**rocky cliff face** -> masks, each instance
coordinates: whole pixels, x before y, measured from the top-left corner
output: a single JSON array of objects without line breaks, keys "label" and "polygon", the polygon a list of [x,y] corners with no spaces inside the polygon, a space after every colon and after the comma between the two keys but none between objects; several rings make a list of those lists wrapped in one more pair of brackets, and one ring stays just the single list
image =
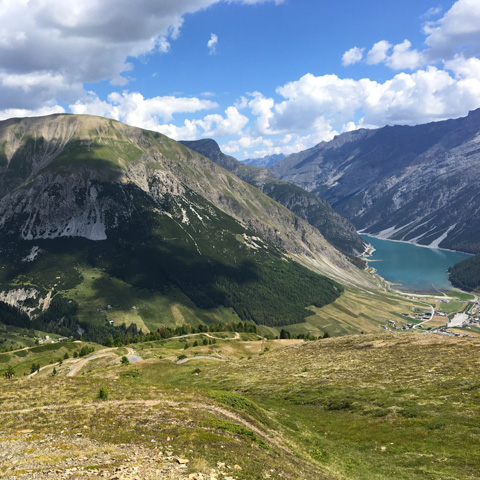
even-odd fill
[{"label": "rocky cliff face", "polygon": [[[91,240],[102,241],[116,235],[137,214],[141,216],[140,205],[144,204],[159,215],[167,215],[180,226],[212,221],[215,213],[208,203],[219,209],[308,267],[342,281],[359,285],[368,285],[370,280],[328,243],[316,229],[283,207],[211,161],[162,135],[127,126],[111,120],[89,116],[55,115],[50,117],[9,120],[0,123],[0,233],[5,236],[22,238],[26,241],[70,237],[81,237]],[[169,209],[162,208],[168,203]]]},{"label": "rocky cliff face", "polygon": [[274,200],[284,206],[319,230],[322,235],[334,246],[348,255],[355,256],[364,252],[365,244],[358,235],[353,224],[332,209],[327,202],[295,185],[279,180],[268,168],[246,165],[233,157],[223,154],[215,141],[210,138],[197,141],[183,141],[182,143],[193,150],[209,158],[217,164],[230,171],[243,180],[257,188]]},{"label": "rocky cliff face", "polygon": [[464,118],[409,127],[405,126],[386,127],[375,130],[360,130],[340,135],[330,142],[325,142],[298,154],[291,155],[272,167],[272,171],[282,179],[294,183],[326,200],[337,210],[355,224],[358,229],[385,238],[409,241],[429,246],[455,249],[474,253],[480,251],[480,201],[478,181],[480,170],[480,110],[476,110]]}]

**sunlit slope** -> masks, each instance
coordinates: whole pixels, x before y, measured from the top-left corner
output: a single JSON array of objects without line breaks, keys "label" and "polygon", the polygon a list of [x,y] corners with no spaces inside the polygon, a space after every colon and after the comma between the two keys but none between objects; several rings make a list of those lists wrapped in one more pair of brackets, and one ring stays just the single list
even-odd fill
[{"label": "sunlit slope", "polygon": [[313,305],[321,307],[341,295],[342,286],[317,274],[322,273],[342,282],[371,287],[372,280],[329,244],[317,230],[268,197],[204,157],[160,134],[139,129],[99,117],[56,115],[47,117],[11,120],[0,123],[2,170],[0,176],[0,230],[3,240],[1,279],[4,293],[0,299],[20,306],[33,317],[61,304],[57,294],[78,304],[76,316],[103,326],[106,320],[115,324],[134,323],[145,330],[156,329],[159,324],[200,323],[236,320],[252,320],[259,324],[284,325],[301,322],[310,313],[304,308]]}]

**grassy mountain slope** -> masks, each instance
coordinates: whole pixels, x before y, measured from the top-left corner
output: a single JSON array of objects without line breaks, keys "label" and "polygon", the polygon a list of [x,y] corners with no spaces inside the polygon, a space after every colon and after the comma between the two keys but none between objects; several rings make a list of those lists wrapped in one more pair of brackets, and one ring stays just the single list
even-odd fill
[{"label": "grassy mountain slope", "polygon": [[327,202],[293,184],[278,180],[274,174],[266,168],[247,165],[230,156],[223,154],[215,141],[210,139],[205,139],[196,141],[182,141],[183,144],[209,158],[217,164],[230,171],[246,182],[256,187],[271,198],[285,207],[317,228],[328,241],[338,249],[353,258],[365,250],[365,243],[357,234],[354,226],[343,217],[333,210]]},{"label": "grassy mountain slope", "polygon": [[[213,345],[191,346],[192,338],[134,344],[135,351],[145,359],[132,365],[121,366],[120,359],[127,349],[105,349],[102,357],[90,359],[74,377],[65,378],[76,360],[71,358],[56,366],[57,374],[52,377],[53,364],[32,378],[0,379],[2,411],[2,454],[10,459],[0,466],[1,475],[43,479],[75,471],[80,477],[88,472],[102,476],[136,473],[141,478],[152,479],[209,477],[242,479],[326,479],[365,480],[442,478],[460,480],[478,477],[480,460],[478,451],[479,387],[477,368],[480,345],[478,339],[412,334],[354,336],[310,342],[243,339],[219,332]],[[204,355],[224,358],[226,362],[193,358]],[[177,364],[176,359],[185,353],[189,362]],[[97,399],[101,387],[107,392],[106,400]],[[194,337],[202,344],[203,334]],[[179,459],[185,459],[184,468],[180,467]]]},{"label": "grassy mountain slope", "polygon": [[[98,117],[65,115],[55,115],[49,117],[11,120],[0,123],[0,142],[3,146],[4,161],[0,173],[0,230],[2,241],[0,280],[3,290],[0,300],[19,305],[32,315],[41,315],[53,301],[70,326],[74,326],[73,317],[88,321],[100,330],[111,321],[116,324],[133,322],[147,330],[166,324],[213,322],[221,320],[250,320],[267,325],[284,325],[303,321],[310,305],[321,306],[334,300],[343,290],[338,284],[313,272],[319,272],[353,283],[369,285],[371,280],[324,240],[318,231],[260,192],[204,157],[164,136]],[[53,318],[44,321],[52,325]]]}]

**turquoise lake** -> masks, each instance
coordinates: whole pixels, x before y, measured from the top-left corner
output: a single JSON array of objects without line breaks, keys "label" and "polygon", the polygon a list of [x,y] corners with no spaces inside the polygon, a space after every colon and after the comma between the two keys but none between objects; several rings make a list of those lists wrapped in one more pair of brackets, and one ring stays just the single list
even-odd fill
[{"label": "turquoise lake", "polygon": [[470,256],[467,254],[437,249],[422,247],[411,244],[379,239],[364,234],[360,235],[376,249],[370,259],[369,265],[377,270],[378,274],[393,284],[396,289],[415,292],[426,292],[443,291],[451,289],[446,271],[449,267]]}]

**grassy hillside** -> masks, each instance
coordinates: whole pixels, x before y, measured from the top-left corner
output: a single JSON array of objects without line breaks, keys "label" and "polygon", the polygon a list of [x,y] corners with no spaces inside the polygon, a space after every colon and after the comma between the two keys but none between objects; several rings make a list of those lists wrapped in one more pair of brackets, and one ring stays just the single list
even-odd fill
[{"label": "grassy hillside", "polygon": [[[131,472],[146,479],[230,477],[236,479],[328,479],[361,480],[396,478],[411,480],[428,478],[457,480],[478,478],[480,461],[478,449],[480,410],[480,386],[477,373],[480,344],[479,339],[413,334],[353,336],[309,342],[281,340],[266,342],[251,334],[238,335],[219,332],[135,345],[135,351],[146,359],[131,365],[121,365],[120,358],[126,351],[110,349],[104,357],[92,359],[72,378],[63,377],[69,367],[65,361],[53,378],[47,368],[31,379],[0,380],[3,425],[2,452],[10,458],[0,466],[3,476],[49,478],[45,472],[55,468],[58,476],[76,470],[80,476],[89,471],[100,476]],[[220,358],[226,361],[194,359],[199,355]],[[191,361],[175,363],[184,356]],[[102,388],[104,400],[98,399]]]},{"label": "grassy hillside", "polygon": [[[311,271],[286,257],[281,251],[257,237],[233,219],[207,202],[195,197],[195,208],[202,213],[183,224],[175,220],[174,215],[180,210],[190,208],[187,195],[184,203],[164,195],[163,215],[158,214],[145,197],[137,198],[136,212],[128,222],[110,235],[108,240],[97,242],[79,238],[64,238],[18,242],[5,240],[6,255],[1,259],[0,280],[5,290],[36,289],[42,297],[51,296],[51,309],[61,297],[66,305],[77,305],[70,311],[63,309],[48,317],[39,306],[32,314],[39,317],[36,328],[66,335],[77,335],[77,321],[95,326],[95,335],[85,337],[91,340],[103,341],[110,332],[105,328],[110,321],[117,325],[134,323],[145,332],[155,330],[162,325],[212,323],[235,320],[252,321],[260,325],[279,326],[302,322],[311,312],[305,308],[312,306],[320,307],[335,300],[344,291],[340,285]],[[35,246],[40,253],[31,261],[24,261]],[[63,317],[64,330],[56,328]],[[133,188],[132,195],[140,195]]]}]

